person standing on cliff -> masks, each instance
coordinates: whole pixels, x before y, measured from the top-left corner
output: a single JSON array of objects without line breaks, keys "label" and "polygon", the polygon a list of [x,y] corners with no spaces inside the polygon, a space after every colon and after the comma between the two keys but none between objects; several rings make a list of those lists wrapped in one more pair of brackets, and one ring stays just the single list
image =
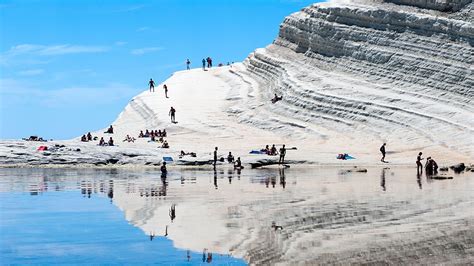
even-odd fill
[{"label": "person standing on cliff", "polygon": [[190,66],[191,62],[188,58],[186,61],[187,70],[190,70]]},{"label": "person standing on cliff", "polygon": [[382,143],[384,144],[380,147],[380,151],[382,154],[381,162],[384,162],[385,164],[385,162],[384,158],[385,160],[386,151],[385,149],[386,143]]},{"label": "person standing on cliff", "polygon": [[176,111],[173,107],[171,107],[169,113],[170,118],[171,116],[171,121],[172,123],[176,123],[175,119],[175,115]]},{"label": "person standing on cliff", "polygon": [[206,62],[206,61],[203,57],[202,62],[202,69],[205,70]]},{"label": "person standing on cliff", "polygon": [[155,82],[150,78],[149,85],[149,89],[151,93],[153,91],[154,93],[154,88]]},{"label": "person standing on cliff", "polygon": [[167,94],[168,92],[168,88],[166,84],[165,85],[164,83],[163,88],[165,92],[165,97],[168,98],[169,98]]}]

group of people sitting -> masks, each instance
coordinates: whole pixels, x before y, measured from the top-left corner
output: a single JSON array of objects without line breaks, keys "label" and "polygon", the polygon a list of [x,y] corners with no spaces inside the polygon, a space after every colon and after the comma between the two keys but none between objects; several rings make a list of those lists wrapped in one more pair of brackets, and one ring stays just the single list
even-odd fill
[{"label": "group of people sitting", "polygon": [[84,142],[88,142],[93,140],[92,134],[89,132],[88,131],[87,135],[85,134],[81,137],[81,141]]},{"label": "group of people sitting", "polygon": [[102,136],[100,140],[99,139],[99,144],[97,145],[102,146],[114,146],[114,142],[111,136],[108,141],[109,142],[105,142],[104,138]]},{"label": "group of people sitting", "polygon": [[41,137],[35,136],[31,136],[28,138],[23,138],[23,140],[28,141],[38,141],[45,142],[48,140],[45,140]]},{"label": "group of people sitting", "polygon": [[430,157],[427,157],[425,167],[425,173],[428,175],[436,175],[438,172],[438,166],[435,160]]},{"label": "group of people sitting", "polygon": [[192,157],[196,157],[196,153],[194,152],[186,152],[182,150],[181,150],[180,154],[180,158],[184,157],[182,156],[186,156],[188,155]]},{"label": "group of people sitting", "polygon": [[232,163],[234,164],[234,168],[242,168],[242,165],[240,157],[238,157],[236,161],[234,158],[234,157],[230,151],[227,157],[227,159],[228,163]]},{"label": "group of people sitting", "polygon": [[158,138],[163,137],[167,137],[167,133],[165,129],[163,131],[159,130],[150,130],[150,131],[147,129],[144,134],[143,130],[141,130],[138,137],[141,138],[145,138],[149,137],[153,138],[158,137]]},{"label": "group of people sitting", "polygon": [[268,144],[264,149],[261,149],[261,152],[263,152],[267,154],[268,155],[274,156],[278,155],[278,152],[276,146],[275,148],[275,144],[273,144],[271,148],[270,148]]}]

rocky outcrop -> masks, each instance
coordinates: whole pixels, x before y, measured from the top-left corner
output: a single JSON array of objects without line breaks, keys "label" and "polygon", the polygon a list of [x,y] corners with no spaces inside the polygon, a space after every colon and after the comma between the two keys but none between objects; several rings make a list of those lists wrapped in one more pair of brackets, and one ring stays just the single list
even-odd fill
[{"label": "rocky outcrop", "polygon": [[[473,4],[468,1],[433,1],[423,5],[421,1],[398,1],[402,3],[435,9],[431,10],[375,1],[365,4],[361,1],[348,3],[333,2],[313,5],[289,16],[281,24],[279,34],[274,43],[251,54],[245,62],[247,72],[240,73],[244,78],[257,80],[260,89],[258,98],[270,98],[275,93],[283,96],[283,100],[265,110],[264,115],[272,117],[291,117],[297,120],[290,134],[312,127],[324,137],[344,132],[357,132],[370,139],[388,140],[400,143],[415,141],[427,146],[433,144],[473,156],[472,123],[465,122],[474,116],[473,102],[474,96],[474,75],[472,66],[474,62],[474,27],[472,22],[463,19],[466,13],[471,14]],[[440,12],[444,3],[452,10],[464,7],[458,14]],[[259,119],[258,113],[241,120],[251,124],[253,119]]]},{"label": "rocky outcrop", "polygon": [[430,9],[443,11],[446,12],[453,11],[457,11],[461,9],[467,5],[469,3],[471,3],[471,0],[385,0],[385,2],[389,2],[398,4],[415,6],[418,7]]}]

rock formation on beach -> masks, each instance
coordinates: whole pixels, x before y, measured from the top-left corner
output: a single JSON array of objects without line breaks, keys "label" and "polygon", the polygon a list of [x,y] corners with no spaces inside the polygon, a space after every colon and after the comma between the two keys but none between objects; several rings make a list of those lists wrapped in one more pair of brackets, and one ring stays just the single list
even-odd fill
[{"label": "rock formation on beach", "polygon": [[[215,145],[247,157],[250,150],[263,148],[267,144],[283,144],[298,147],[298,151],[287,156],[300,161],[328,164],[339,163],[335,158],[338,153],[349,153],[357,158],[358,165],[374,163],[380,161],[378,148],[384,142],[388,143],[388,160],[392,163],[413,164],[417,152],[421,150],[442,162],[455,163],[462,161],[469,162],[473,160],[474,77],[473,73],[474,49],[473,2],[468,0],[342,0],[315,4],[285,18],[275,41],[267,47],[252,52],[244,62],[203,71],[199,69],[177,72],[165,81],[169,89],[169,100],[159,89],[154,94],[146,91],[133,98],[113,124],[116,130],[113,138],[122,139],[128,134],[136,136],[140,130],[167,128],[171,150],[161,151],[143,139],[133,143],[121,143],[114,153],[128,153],[120,149],[135,148],[150,150],[150,157],[160,158],[164,154],[174,154],[182,150],[192,151],[200,154],[209,153]],[[94,162],[98,156],[95,145],[81,146],[83,160],[75,162]],[[144,164],[150,161],[138,156],[125,162],[118,157],[117,164]],[[177,124],[171,124],[167,113],[172,105],[177,109]],[[270,103],[274,95],[283,96],[281,101]],[[93,135],[103,136],[101,129]],[[253,158],[243,158],[244,163],[249,161]],[[9,162],[17,162],[6,155]]]}]

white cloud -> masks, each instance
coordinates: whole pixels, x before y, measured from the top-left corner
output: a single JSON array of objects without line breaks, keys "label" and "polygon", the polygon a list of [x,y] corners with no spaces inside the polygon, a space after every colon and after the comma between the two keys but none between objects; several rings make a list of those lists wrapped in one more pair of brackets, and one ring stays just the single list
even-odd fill
[{"label": "white cloud", "polygon": [[27,70],[19,71],[18,74],[22,76],[32,76],[39,75],[45,72],[44,71],[43,69],[29,69],[31,70]]},{"label": "white cloud", "polygon": [[90,105],[101,105],[115,102],[119,100],[128,99],[137,94],[137,90],[124,84],[107,84],[101,87],[69,87],[51,90],[41,89],[33,85],[23,81],[11,79],[0,79],[0,98],[8,99],[8,104],[17,105],[23,105],[37,103],[49,108],[60,107],[70,107],[81,106],[85,104]]},{"label": "white cloud", "polygon": [[131,54],[136,55],[142,55],[148,53],[160,51],[164,49],[165,48],[159,47],[144,47],[146,48],[141,48],[132,50],[131,53]]},{"label": "white cloud", "polygon": [[25,44],[22,44],[11,47],[4,55],[10,56],[14,56],[28,54],[38,55],[43,56],[62,55],[66,54],[87,53],[93,53],[104,52],[108,50],[108,47],[100,46],[93,46],[71,45],[67,44],[57,45],[43,45]]}]

